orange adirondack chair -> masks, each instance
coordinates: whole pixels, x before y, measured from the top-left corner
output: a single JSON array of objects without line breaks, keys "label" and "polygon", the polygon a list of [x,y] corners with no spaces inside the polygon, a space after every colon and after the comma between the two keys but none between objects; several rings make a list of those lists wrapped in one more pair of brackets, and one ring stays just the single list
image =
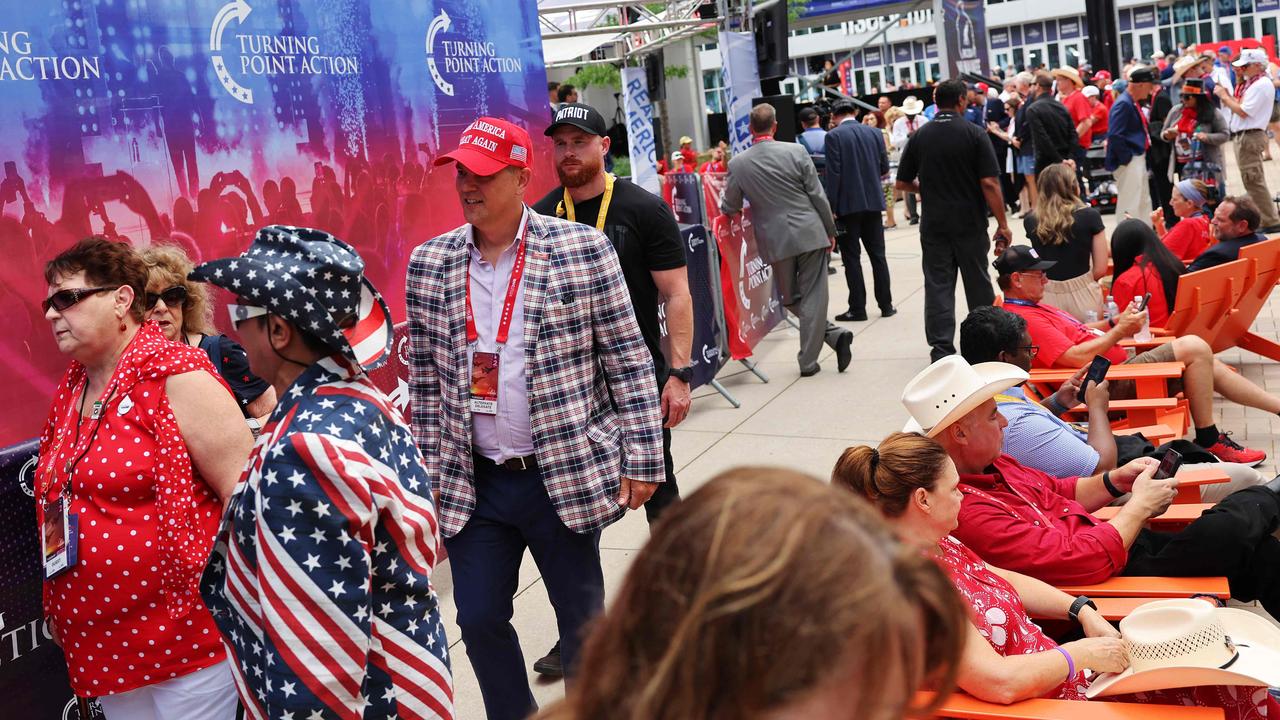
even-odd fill
[{"label": "orange adirondack chair", "polygon": [[[951,695],[933,717],[963,720],[1079,720],[1084,717],[1093,720],[1223,720],[1225,713],[1221,708],[1194,707],[1094,701],[1088,702],[1041,699],[1033,699],[1007,705],[986,702],[958,692]],[[928,695],[920,692],[917,696],[917,702],[927,701]]]},{"label": "orange adirondack chair", "polygon": [[1211,342],[1213,351],[1217,352],[1237,346],[1275,360],[1280,360],[1280,344],[1268,338],[1262,337],[1249,331],[1262,308],[1270,298],[1273,290],[1280,280],[1280,238],[1275,238],[1241,248],[1240,259],[1250,263],[1249,284],[1238,300],[1234,309],[1221,328],[1218,338]]}]

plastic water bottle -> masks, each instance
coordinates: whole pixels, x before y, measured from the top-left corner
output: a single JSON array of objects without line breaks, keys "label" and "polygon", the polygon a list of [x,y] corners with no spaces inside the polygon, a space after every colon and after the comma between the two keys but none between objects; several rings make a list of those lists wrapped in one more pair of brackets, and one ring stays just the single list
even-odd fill
[{"label": "plastic water bottle", "polygon": [[1095,323],[1098,319],[1097,312],[1093,310],[1087,310],[1086,313],[1086,323]]},{"label": "plastic water bottle", "polygon": [[1149,316],[1148,319],[1144,321],[1142,328],[1135,334],[1134,339],[1140,342],[1149,342],[1152,338],[1152,334],[1150,329]]},{"label": "plastic water bottle", "polygon": [[1106,299],[1106,305],[1104,319],[1109,320],[1114,320],[1121,313],[1112,295],[1108,295]]}]

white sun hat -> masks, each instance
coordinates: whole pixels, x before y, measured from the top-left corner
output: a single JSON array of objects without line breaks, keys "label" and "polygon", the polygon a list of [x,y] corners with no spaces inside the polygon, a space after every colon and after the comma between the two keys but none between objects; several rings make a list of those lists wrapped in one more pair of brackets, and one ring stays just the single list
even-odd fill
[{"label": "white sun hat", "polygon": [[1011,364],[996,362],[980,363],[972,366],[959,355],[951,355],[937,361],[922,371],[909,382],[903,392],[901,401],[911,415],[904,432],[921,432],[929,437],[934,437],[944,429],[1002,391],[1026,381],[1029,377],[1027,372]]},{"label": "white sun hat", "polygon": [[1086,694],[1091,698],[1175,688],[1202,686],[1280,686],[1280,629],[1258,615],[1238,608],[1220,608],[1200,599],[1156,600],[1140,606],[1120,622],[1120,631],[1130,653],[1130,667],[1121,673],[1103,673],[1094,680]]}]

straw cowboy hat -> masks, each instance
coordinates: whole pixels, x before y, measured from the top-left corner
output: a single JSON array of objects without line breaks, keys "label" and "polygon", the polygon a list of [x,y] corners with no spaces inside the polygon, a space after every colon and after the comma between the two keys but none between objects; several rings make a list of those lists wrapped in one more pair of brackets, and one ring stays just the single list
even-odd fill
[{"label": "straw cowboy hat", "polygon": [[1051,74],[1056,77],[1062,77],[1068,79],[1078,88],[1083,87],[1084,82],[1080,74],[1075,68],[1064,66],[1053,70]]},{"label": "straw cowboy hat", "polygon": [[1192,54],[1180,57],[1174,64],[1172,77],[1175,81],[1180,78],[1190,69],[1200,64],[1205,59],[1200,55]]},{"label": "straw cowboy hat", "polygon": [[923,111],[925,106],[923,102],[914,96],[908,96],[905,99],[900,109],[907,115],[915,115],[919,114]]},{"label": "straw cowboy hat", "polygon": [[1173,688],[1216,685],[1280,687],[1280,629],[1265,619],[1246,610],[1218,607],[1199,599],[1176,599],[1150,602],[1139,607],[1119,623],[1122,636],[1129,649],[1131,666],[1121,673],[1103,673],[1096,678],[1085,694],[1091,698]]},{"label": "straw cowboy hat", "polygon": [[903,431],[921,433],[933,438],[944,429],[999,393],[1027,380],[1028,373],[1013,365],[999,362],[988,362],[971,366],[960,355],[951,355],[932,364],[912,379],[903,391],[902,402],[912,416]]}]

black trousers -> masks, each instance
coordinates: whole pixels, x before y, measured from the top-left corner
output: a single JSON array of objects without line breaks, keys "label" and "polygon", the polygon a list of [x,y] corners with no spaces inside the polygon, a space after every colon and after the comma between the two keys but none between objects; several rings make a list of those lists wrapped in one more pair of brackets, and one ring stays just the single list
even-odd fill
[{"label": "black trousers", "polygon": [[837,234],[837,243],[843,259],[845,280],[848,287],[848,310],[853,313],[864,313],[866,308],[866,290],[861,263],[861,251],[859,241],[865,248],[871,264],[876,302],[882,312],[893,307],[889,271],[885,254],[884,232],[880,211],[865,211],[839,216],[838,222],[844,232]]},{"label": "black trousers", "polygon": [[674,470],[674,463],[671,451],[671,429],[663,428],[663,451],[665,474],[665,482],[658,484],[657,488],[654,493],[644,505],[647,522],[651,525],[658,520],[661,515],[666,509],[681,500]]},{"label": "black trousers", "polygon": [[1280,617],[1280,541],[1272,535],[1280,525],[1280,496],[1264,487],[1250,487],[1231,494],[1179,533],[1166,533],[1143,530],[1129,551],[1129,560],[1122,574],[1140,576],[1227,576],[1232,597],[1247,602],[1258,600],[1273,617]]},{"label": "black trousers", "polygon": [[954,342],[956,325],[955,312],[956,275],[958,271],[963,282],[969,310],[994,303],[995,294],[987,271],[990,242],[984,230],[978,232],[921,234],[922,260],[925,296],[925,334],[931,349],[931,361],[956,353]]}]

